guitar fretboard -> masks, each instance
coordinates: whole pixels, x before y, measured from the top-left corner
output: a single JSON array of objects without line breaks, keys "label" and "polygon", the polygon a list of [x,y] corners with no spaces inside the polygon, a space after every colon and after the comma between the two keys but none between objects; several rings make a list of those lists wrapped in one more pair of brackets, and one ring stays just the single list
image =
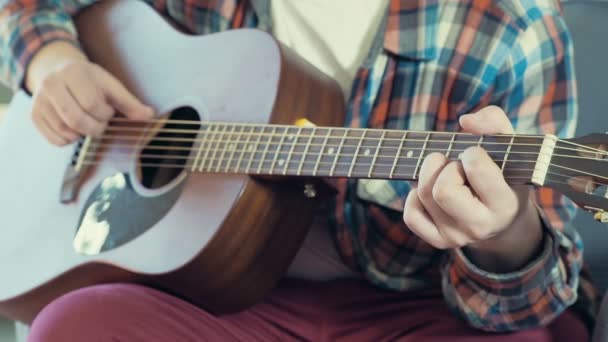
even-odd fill
[{"label": "guitar fretboard", "polygon": [[424,157],[432,153],[440,153],[452,160],[458,159],[460,153],[472,145],[484,148],[504,173],[506,178],[518,179],[522,182],[529,182],[542,145],[542,136],[497,135],[489,136],[477,136],[459,133],[337,128],[213,123],[202,125],[201,133],[192,148],[194,152],[187,166],[193,172],[301,176],[340,177],[417,180]]}]

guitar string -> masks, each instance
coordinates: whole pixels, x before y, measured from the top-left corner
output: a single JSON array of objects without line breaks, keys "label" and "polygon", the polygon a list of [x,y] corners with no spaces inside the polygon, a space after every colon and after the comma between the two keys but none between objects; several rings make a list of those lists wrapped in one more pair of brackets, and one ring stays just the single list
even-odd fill
[{"label": "guitar string", "polygon": [[[549,165],[585,174],[591,176],[601,178],[608,179],[608,178],[600,175],[591,173],[584,171],[567,167],[562,165],[554,164],[550,162]],[[217,154],[217,150],[222,151],[223,154],[227,152],[227,150],[228,149],[216,149],[212,151],[214,151],[214,155]],[[274,143],[270,140],[264,143],[266,145],[273,145]],[[306,143],[307,144],[301,143],[305,145],[302,146],[310,146],[310,142],[312,138]],[[366,165],[365,163],[361,163],[358,165],[362,166],[366,166],[373,167],[370,165]],[[281,154],[281,150],[280,152],[278,147],[277,150],[273,152],[276,154],[276,153]],[[243,152],[244,154],[244,151],[237,151],[233,152],[229,150],[228,151],[229,152],[233,154],[237,152]],[[353,155],[353,158],[361,158],[358,154],[357,155]],[[424,148],[421,150],[421,154],[423,154],[425,149]],[[225,145],[231,144],[235,144],[226,142]],[[139,137],[135,137],[139,140],[141,140],[141,138]],[[294,144],[295,146],[299,143],[295,142]],[[381,157],[387,157],[386,155],[382,155]],[[422,157],[420,156],[415,159],[419,159]],[[537,154],[542,154],[542,151]],[[279,143],[277,143],[277,145],[282,145]],[[221,135],[223,133],[217,133]],[[96,151],[92,153],[97,153],[97,151]],[[393,156],[389,156],[393,158],[395,157]],[[570,158],[567,155],[566,158]],[[337,146],[335,145],[329,145],[332,146]],[[240,142],[237,142],[237,146],[238,144]],[[339,149],[339,145],[337,145],[338,147]],[[85,156],[86,158],[86,154],[85,152]],[[503,161],[504,163],[504,159],[503,157]],[[219,138],[222,139],[222,137]],[[258,145],[260,144],[255,144]],[[319,153],[321,152],[320,150]],[[254,153],[256,152],[251,152]],[[551,155],[546,155],[549,156]],[[403,157],[398,157],[401,158]]]},{"label": "guitar string", "polygon": [[[291,147],[292,145],[298,147],[312,146],[317,147],[321,146],[327,149],[339,147],[341,144],[337,144],[291,143],[283,143],[271,141],[261,142],[260,143],[252,142],[224,140],[219,139],[217,140],[208,140],[201,142],[209,147],[215,143],[215,148],[207,148],[204,150],[215,151],[224,151],[238,153],[258,153],[261,151],[255,150],[256,151],[229,149],[229,145],[250,145],[265,146],[280,145],[273,151],[268,152],[281,154],[289,151],[282,151],[282,146]],[[98,147],[109,147],[113,146],[124,147],[132,147],[130,151],[135,151],[141,148],[162,151],[170,151],[174,150],[191,151],[198,149],[198,147],[185,147],[154,145],[148,145],[144,147],[143,144],[101,143],[102,140],[95,139],[91,144],[91,149]],[[587,160],[600,161],[595,157],[576,156],[560,154],[550,154],[543,152],[513,151],[508,151],[509,155],[514,154],[525,154],[535,156],[543,154],[548,156]],[[399,146],[381,146],[379,147],[365,146],[366,148],[384,150],[394,149],[399,150]],[[421,151],[421,147],[414,148],[403,145],[400,150],[407,151]],[[448,150],[441,148],[425,148],[424,151],[448,152]],[[377,158],[393,158],[397,155],[389,154],[378,154]],[[487,153],[507,153],[507,151],[495,150],[486,150]],[[466,149],[449,149],[450,154],[454,152],[464,152]],[[343,148],[354,148],[358,145],[350,145],[342,144]],[[340,154],[340,156],[355,156],[347,154]],[[293,153],[301,153],[294,149]],[[218,146],[224,143],[224,148]],[[314,154],[322,153],[321,151],[315,152]],[[400,156],[397,158],[406,158]],[[454,142],[454,145],[459,142]]]},{"label": "guitar string", "polygon": [[[312,129],[312,127],[302,127],[291,125],[269,124],[264,125],[255,123],[245,123],[223,122],[218,121],[208,122],[189,120],[155,119],[149,120],[143,120],[135,121],[130,119],[115,117],[109,122],[135,123],[133,122],[156,123],[166,123],[187,124],[199,126],[206,125],[210,128],[214,126],[250,127],[258,127],[262,128],[279,127],[286,128],[286,130],[293,129]],[[379,132],[385,131],[390,132],[395,132],[427,134],[470,136],[476,136],[469,133],[456,132],[426,131],[410,131],[379,129],[357,128],[339,127],[316,127],[316,129],[337,130],[348,130],[354,132],[369,131],[371,130]],[[595,152],[608,154],[608,151],[606,151],[569,141],[558,139],[558,141],[573,145],[582,148],[588,149],[589,152]],[[543,135],[513,134],[498,134],[494,136],[507,137],[535,138],[541,140],[545,139]],[[154,131],[161,131],[166,128],[161,128]],[[108,126],[111,127],[122,127],[120,126]],[[237,134],[240,132],[235,132],[232,134]],[[135,128],[137,131],[141,128]],[[353,138],[360,138],[358,137],[350,137]],[[379,137],[374,138],[379,140]],[[402,140],[400,139],[392,139],[395,140]]]},{"label": "guitar string", "polygon": [[[155,167],[167,169],[177,169],[190,170],[193,166],[187,164],[183,165],[173,164],[145,163],[138,163],[139,166],[144,167]],[[202,171],[202,173],[209,174],[232,174],[253,175],[260,174],[265,175],[271,170],[267,169],[263,169],[259,172],[253,173],[254,172],[247,173],[230,171],[218,172],[220,171],[206,170]],[[396,172],[392,178],[381,178],[388,180],[394,179],[409,180],[416,180],[416,176],[408,173],[404,174],[398,173]],[[531,181],[530,177],[504,175],[505,180],[524,180]],[[548,172],[548,174],[559,177],[570,179],[570,176],[554,172]],[[96,162],[86,161],[82,164],[90,166],[98,165],[102,162]],[[604,183],[591,181],[586,182],[599,186],[608,186],[608,183]],[[361,175],[355,175],[353,178],[365,179],[367,174],[366,172],[362,172]],[[551,180],[552,183],[563,184],[569,186],[573,186],[566,182],[562,182],[555,180]],[[307,170],[303,168],[302,172],[311,173],[314,169]],[[321,175],[318,177],[329,177],[325,175]],[[335,176],[333,177],[340,178],[344,176]],[[280,174],[275,176],[281,176]]]},{"label": "guitar string", "polygon": [[[608,178],[597,174],[590,173],[585,171],[579,170],[556,164],[549,163],[549,165],[577,172],[596,177],[601,178],[608,179]],[[216,149],[211,151],[215,154],[219,151],[223,151],[223,153],[228,152],[233,152],[226,149]],[[359,166],[369,166],[371,169],[371,164],[369,165],[360,162]],[[353,158],[361,158],[361,156],[357,155],[352,155]],[[389,157],[394,158],[394,156],[388,156],[384,155],[381,157]],[[283,153],[277,150],[273,153]],[[85,154],[85,158],[89,152],[88,151]],[[425,149],[422,149],[421,152],[422,154]],[[271,144],[271,142],[267,142],[266,144]],[[414,159],[420,159],[420,156]],[[237,152],[245,152],[243,151],[234,151]],[[97,154],[96,150],[93,154]],[[493,161],[498,162],[497,159]],[[510,160],[514,163],[515,161]],[[252,151],[251,153],[256,153]],[[402,156],[398,158],[403,158]],[[503,159],[502,161],[504,161],[504,157]],[[537,153],[540,154],[542,153]]]},{"label": "guitar string", "polygon": [[[190,168],[198,169],[202,171],[209,171],[221,169],[227,171],[240,169],[240,163],[236,160],[227,160],[223,158],[212,158],[206,160],[198,166],[194,163],[191,164],[185,163]],[[264,164],[271,163],[270,169],[263,169],[273,173],[279,173],[285,171],[295,171],[289,169],[289,165],[274,167],[271,165],[277,164],[275,160],[257,159],[246,159],[247,162],[251,161],[251,165],[256,165],[263,168]],[[302,159],[298,160],[294,160],[296,167],[307,164],[313,164],[318,171],[318,165],[337,166],[350,166],[351,162],[337,162],[309,161]],[[377,163],[361,163],[354,166],[368,169],[377,169],[383,167],[393,168],[394,163],[389,164]],[[510,171],[533,172],[539,170],[536,168],[523,168],[505,167],[503,172]],[[160,159],[168,157],[163,155],[144,155],[139,156],[143,159]],[[196,158],[183,157],[177,156],[170,156],[173,158],[166,158],[173,160],[182,160],[189,161],[196,160]],[[506,162],[517,163],[537,163],[537,161],[527,160],[509,160]],[[411,164],[403,165],[397,165],[398,169],[409,168],[417,168],[418,164]],[[551,164],[553,166],[573,171],[578,171],[573,169],[559,165]],[[93,162],[95,159],[86,158],[85,162]],[[593,176],[592,174],[580,170],[580,173]],[[607,185],[599,182],[588,181],[596,184]],[[238,164],[233,167],[230,166],[234,163]],[[450,161],[454,161],[458,159],[450,159]],[[162,162],[157,165],[165,165]],[[247,167],[245,173],[249,173]],[[498,162],[503,160],[492,160]],[[122,154],[126,156],[129,154]],[[414,157],[409,159],[416,159]],[[599,177],[607,179],[606,177]]]},{"label": "guitar string", "polygon": [[[293,139],[306,139],[310,140],[319,139],[324,139],[326,136],[318,135],[306,135],[291,133],[269,133],[261,132],[208,131],[205,137],[197,138],[154,137],[154,140],[160,141],[183,142],[189,142],[193,143],[206,141],[208,135],[221,136],[219,141],[226,138],[227,134],[229,139],[234,136],[238,137],[269,137],[269,139],[262,143],[278,143],[273,141],[273,137],[280,137],[293,136]],[[377,140],[399,142],[416,142],[423,143],[427,141],[430,143],[452,143],[450,139],[445,140],[427,139],[423,138],[417,139],[408,138],[404,132],[404,138],[397,138],[365,137],[364,141],[373,142]],[[566,142],[565,140],[558,139],[554,148],[559,149],[574,151],[581,153],[600,153],[607,156],[608,152],[596,149],[583,145],[579,148],[570,148],[557,146],[557,143]],[[544,144],[482,141],[481,145],[524,146],[530,146],[539,147]],[[133,135],[103,135],[97,139],[102,140],[106,139],[133,140],[141,140],[142,135],[137,136]],[[476,136],[462,133],[464,135],[476,138],[468,141],[462,141],[454,140],[453,144],[463,144],[467,143],[474,144],[478,144],[481,136]],[[360,136],[333,136],[327,136],[328,139],[348,140],[361,139]],[[507,139],[521,137],[521,135],[496,135],[492,137],[499,137]],[[534,136],[535,139],[544,140],[543,136]],[[413,132],[409,130],[408,134],[421,133],[420,131]],[[142,128],[137,128],[132,132],[140,132]],[[446,133],[447,134],[460,134],[458,133]],[[581,148],[587,149],[581,152]],[[144,133],[149,132],[146,128]],[[160,131],[154,130],[158,133]],[[388,146],[385,148],[392,148]]]}]

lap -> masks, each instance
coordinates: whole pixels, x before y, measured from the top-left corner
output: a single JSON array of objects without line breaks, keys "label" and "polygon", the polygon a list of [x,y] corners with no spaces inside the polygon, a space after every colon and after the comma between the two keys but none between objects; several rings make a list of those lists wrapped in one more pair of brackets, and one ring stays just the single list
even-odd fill
[{"label": "lap", "polygon": [[214,316],[177,298],[149,288],[130,284],[118,284],[100,285],[78,290],[60,298],[46,307],[34,321],[30,335],[30,341],[94,340],[99,341],[218,341],[315,341],[319,340],[346,341],[452,341],[553,341],[556,335],[561,340],[584,340],[586,335],[584,325],[570,313],[566,313],[550,326],[510,334],[492,335],[469,328],[449,312],[438,290],[413,293],[397,293],[381,291],[355,280],[320,283],[297,281],[283,281],[264,301],[249,309],[233,315]]}]

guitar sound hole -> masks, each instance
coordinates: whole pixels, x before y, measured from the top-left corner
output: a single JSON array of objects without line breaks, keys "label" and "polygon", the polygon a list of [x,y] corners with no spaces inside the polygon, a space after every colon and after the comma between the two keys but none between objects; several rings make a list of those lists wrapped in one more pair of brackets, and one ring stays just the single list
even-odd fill
[{"label": "guitar sound hole", "polygon": [[189,159],[191,150],[200,129],[200,119],[198,113],[191,107],[181,107],[172,111],[168,117],[169,121],[160,128],[156,134],[142,151],[140,157],[140,181],[143,186],[150,189],[157,189],[162,187],[171,182],[183,172],[184,168],[188,167],[192,161]]}]

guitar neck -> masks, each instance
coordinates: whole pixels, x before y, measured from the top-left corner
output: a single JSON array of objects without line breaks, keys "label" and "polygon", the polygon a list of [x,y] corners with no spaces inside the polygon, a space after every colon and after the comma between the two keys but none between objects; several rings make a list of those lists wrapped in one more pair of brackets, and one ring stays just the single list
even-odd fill
[{"label": "guitar neck", "polygon": [[513,183],[531,183],[543,142],[544,136],[516,135],[500,135],[478,136],[462,133],[340,128],[226,123],[203,123],[200,127],[201,131],[191,148],[191,155],[186,166],[193,172],[265,175],[361,178],[405,180],[417,180],[424,157],[432,153],[439,153],[451,160],[456,160],[465,149],[476,145],[485,149],[503,172],[507,180]]}]

